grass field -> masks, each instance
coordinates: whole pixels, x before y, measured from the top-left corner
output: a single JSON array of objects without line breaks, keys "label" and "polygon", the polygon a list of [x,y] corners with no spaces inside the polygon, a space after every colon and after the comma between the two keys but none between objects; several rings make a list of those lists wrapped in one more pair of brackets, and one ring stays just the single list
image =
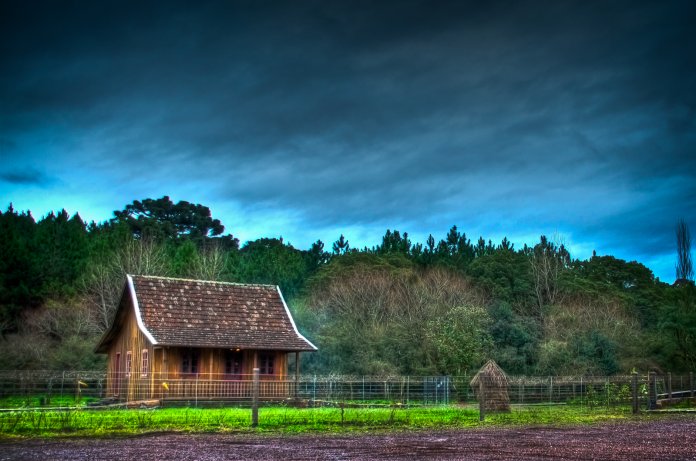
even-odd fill
[{"label": "grass field", "polygon": [[0,437],[26,437],[131,435],[152,432],[252,432],[295,433],[310,432],[333,433],[380,430],[487,427],[523,425],[567,425],[588,424],[617,420],[626,420],[634,418],[627,408],[593,410],[572,406],[541,406],[514,408],[512,412],[488,415],[484,422],[480,422],[478,409],[455,406],[438,406],[440,407],[390,408],[364,408],[360,409],[268,407],[259,408],[259,427],[251,428],[251,410],[239,408],[204,409],[193,408],[119,409],[93,410],[80,409],[62,410],[19,410],[0,413]]},{"label": "grass field", "polygon": [[96,397],[88,396],[83,397],[81,396],[77,398],[73,395],[53,396],[49,397],[45,395],[22,396],[12,396],[0,398],[0,409],[22,409],[48,407],[77,407],[84,406],[91,402],[99,401],[100,399]]}]

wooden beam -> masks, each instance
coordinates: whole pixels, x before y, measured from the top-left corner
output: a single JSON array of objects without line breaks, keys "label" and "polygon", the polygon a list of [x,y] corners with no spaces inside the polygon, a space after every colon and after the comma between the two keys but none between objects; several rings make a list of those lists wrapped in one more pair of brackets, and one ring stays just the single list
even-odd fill
[{"label": "wooden beam", "polygon": [[297,399],[298,397],[299,374],[299,352],[295,351],[295,369],[294,398]]}]

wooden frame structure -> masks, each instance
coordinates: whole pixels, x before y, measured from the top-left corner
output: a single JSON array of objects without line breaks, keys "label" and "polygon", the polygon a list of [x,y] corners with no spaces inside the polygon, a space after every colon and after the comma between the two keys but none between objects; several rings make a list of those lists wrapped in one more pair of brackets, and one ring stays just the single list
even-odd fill
[{"label": "wooden frame structure", "polygon": [[256,285],[128,275],[118,309],[110,329],[104,334],[95,350],[108,355],[106,395],[124,401],[170,398],[188,399],[193,398],[239,399],[249,397],[253,368],[259,368],[262,384],[262,397],[271,398],[293,397],[293,380],[287,376],[288,355],[295,354],[295,382],[299,372],[299,352],[316,351],[316,347],[299,332],[278,287],[270,285]]}]

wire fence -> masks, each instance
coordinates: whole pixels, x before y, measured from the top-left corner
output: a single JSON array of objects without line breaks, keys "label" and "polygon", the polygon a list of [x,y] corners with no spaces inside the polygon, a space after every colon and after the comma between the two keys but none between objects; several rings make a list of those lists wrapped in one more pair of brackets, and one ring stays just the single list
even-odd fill
[{"label": "wire fence", "polygon": [[[250,376],[236,376],[199,374],[171,379],[144,376],[108,375],[104,372],[84,371],[0,371],[0,408],[49,407],[136,402],[161,405],[203,406],[232,404],[241,405],[250,403],[253,395],[253,382]],[[425,405],[476,404],[478,388],[470,386],[473,375],[453,376],[388,376],[384,377],[331,375],[303,375],[296,379],[277,379],[272,376],[264,376],[259,383],[259,396],[263,404],[284,402],[300,406]],[[571,404],[590,407],[601,406],[628,406],[638,404],[641,408],[654,409],[664,401],[693,400],[695,391],[694,374],[649,373],[628,375],[600,376],[508,376],[503,389],[498,389],[512,405]]]}]

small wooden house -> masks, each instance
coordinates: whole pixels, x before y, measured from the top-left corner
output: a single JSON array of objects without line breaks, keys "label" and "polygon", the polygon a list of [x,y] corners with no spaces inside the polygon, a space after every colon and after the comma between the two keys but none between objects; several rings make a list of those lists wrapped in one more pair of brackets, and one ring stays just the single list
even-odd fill
[{"label": "small wooden house", "polygon": [[128,275],[118,309],[111,327],[100,340],[95,352],[108,354],[106,395],[127,401],[168,398],[242,398],[250,396],[253,369],[258,368],[266,396],[289,397],[293,383],[288,377],[288,354],[295,354],[295,381],[299,370],[299,352],[316,351],[316,347],[299,333],[278,286],[241,284],[144,276]]},{"label": "small wooden house", "polygon": [[508,377],[504,371],[499,367],[495,361],[489,360],[478,372],[470,382],[470,386],[473,390],[479,402],[484,408],[485,412],[510,412],[509,386],[510,382]]}]

